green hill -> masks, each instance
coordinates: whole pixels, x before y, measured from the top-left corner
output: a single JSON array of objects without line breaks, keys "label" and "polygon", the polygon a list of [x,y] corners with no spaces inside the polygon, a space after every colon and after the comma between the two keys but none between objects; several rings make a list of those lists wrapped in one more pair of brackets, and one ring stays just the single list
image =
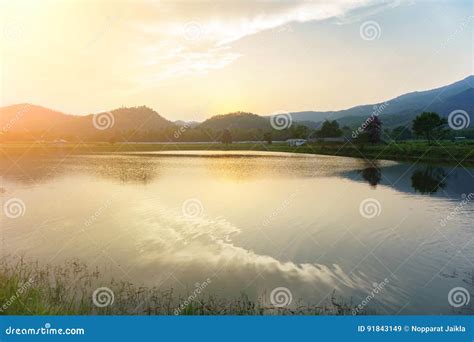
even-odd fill
[{"label": "green hill", "polygon": [[200,125],[197,127],[213,129],[215,130],[232,129],[252,129],[271,130],[271,127],[269,119],[259,116],[255,114],[242,112],[238,112],[221,115],[217,115],[210,118],[206,120]]}]

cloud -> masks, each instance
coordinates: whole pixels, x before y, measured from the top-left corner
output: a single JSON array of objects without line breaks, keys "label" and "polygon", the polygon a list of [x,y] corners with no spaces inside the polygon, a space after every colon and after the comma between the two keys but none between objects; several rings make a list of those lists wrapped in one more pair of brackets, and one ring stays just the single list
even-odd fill
[{"label": "cloud", "polygon": [[[187,274],[192,274],[193,270],[210,269],[226,270],[233,276],[245,279],[254,279],[258,273],[266,279],[274,278],[276,283],[282,283],[287,279],[292,279],[294,287],[304,284],[318,284],[320,290],[324,288],[326,292],[332,289],[344,287],[353,288],[366,288],[371,285],[363,274],[349,273],[338,264],[296,263],[289,261],[282,261],[269,255],[257,253],[235,244],[233,238],[241,234],[241,230],[223,218],[212,218],[207,216],[191,219],[183,217],[181,213],[174,213],[170,209],[154,204],[152,210],[157,214],[145,222],[141,221],[140,233],[137,240],[137,248],[140,252],[140,257],[149,260],[153,266],[165,270],[187,269]],[[133,217],[140,217],[144,213],[149,214],[149,208],[140,208]],[[147,263],[142,260],[141,264]]]},{"label": "cloud", "polygon": [[399,2],[400,1],[350,0],[330,1],[270,2],[254,2],[206,4],[178,3],[158,3],[157,8],[163,14],[156,20],[137,23],[136,27],[153,42],[143,50],[145,63],[150,69],[146,81],[165,80],[169,78],[200,74],[204,74],[210,71],[226,67],[236,61],[243,54],[233,51],[232,44],[245,38],[262,32],[295,23],[301,23],[324,20],[334,18],[347,18],[352,11],[368,8],[374,5],[385,5]]},{"label": "cloud", "polygon": [[148,60],[145,63],[147,69],[151,69],[156,72],[150,74],[144,79],[145,83],[153,83],[157,81],[162,81],[170,78],[191,75],[201,75],[205,74],[211,70],[220,69],[232,63],[242,55],[238,53],[231,52],[229,47],[210,47],[202,51],[196,51],[183,44],[176,44],[168,41],[157,46],[147,49]]}]

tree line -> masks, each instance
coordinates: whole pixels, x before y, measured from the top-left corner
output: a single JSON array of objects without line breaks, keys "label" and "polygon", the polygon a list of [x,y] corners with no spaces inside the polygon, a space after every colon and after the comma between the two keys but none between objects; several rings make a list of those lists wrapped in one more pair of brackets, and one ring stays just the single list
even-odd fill
[{"label": "tree line", "polygon": [[315,131],[314,137],[321,139],[331,137],[344,137],[355,142],[361,142],[378,143],[383,140],[394,141],[398,141],[418,139],[424,139],[431,143],[435,140],[452,139],[457,136],[462,136],[468,139],[474,139],[474,129],[466,129],[455,131],[449,128],[447,120],[434,112],[423,112],[412,120],[411,127],[405,126],[399,126],[391,130],[383,128],[383,123],[378,116],[369,117],[362,125],[354,130],[346,126],[341,128],[336,120],[332,121],[328,120],[324,121],[320,129]]},{"label": "tree line", "polygon": [[358,143],[378,143],[382,141],[399,141],[417,139],[425,139],[430,142],[441,139],[451,139],[458,135],[462,135],[468,139],[474,139],[474,129],[466,129],[455,131],[448,128],[447,120],[436,113],[428,112],[423,112],[413,120],[411,126],[399,126],[393,129],[384,128],[382,120],[377,116],[369,117],[361,126],[354,128],[347,126],[340,127],[339,123],[335,120],[325,120],[317,130],[295,122],[289,127],[283,130],[257,128],[253,129],[234,128],[222,129],[215,129],[204,127],[192,127],[173,125],[161,129],[147,130],[138,130],[134,129],[122,130],[109,129],[105,130],[94,130],[80,134],[66,134],[56,131],[40,132],[4,132],[0,136],[0,141],[6,142],[11,141],[50,141],[61,139],[72,142],[78,141],[91,142],[191,142],[219,141],[226,143],[231,143],[235,141],[265,141],[270,144],[274,141],[283,141],[289,139],[323,140],[327,138],[343,138]]}]

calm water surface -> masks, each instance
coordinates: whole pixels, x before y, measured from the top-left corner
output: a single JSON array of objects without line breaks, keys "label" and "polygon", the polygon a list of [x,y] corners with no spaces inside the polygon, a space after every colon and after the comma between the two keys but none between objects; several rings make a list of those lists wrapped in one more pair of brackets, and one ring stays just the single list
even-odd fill
[{"label": "calm water surface", "polygon": [[2,178],[1,188],[2,204],[11,198],[20,198],[27,206],[24,215],[15,219],[2,216],[1,235],[2,255],[19,255],[48,264],[57,264],[75,258],[104,269],[107,276],[149,286],[171,288],[186,293],[208,278],[213,281],[206,291],[224,297],[237,297],[243,292],[251,298],[265,298],[275,287],[286,287],[292,292],[294,306],[298,301],[315,306],[329,300],[333,292],[356,305],[368,296],[376,285],[388,280],[387,285],[367,304],[379,314],[429,314],[472,313],[473,303],[458,309],[448,304],[448,292],[459,285],[474,293],[474,199],[468,195],[474,192],[474,168],[445,167],[389,162],[380,162],[374,166],[352,158],[253,152],[188,152],[143,153],[123,155],[100,155],[40,158],[23,158],[18,161],[2,160],[0,167]]}]

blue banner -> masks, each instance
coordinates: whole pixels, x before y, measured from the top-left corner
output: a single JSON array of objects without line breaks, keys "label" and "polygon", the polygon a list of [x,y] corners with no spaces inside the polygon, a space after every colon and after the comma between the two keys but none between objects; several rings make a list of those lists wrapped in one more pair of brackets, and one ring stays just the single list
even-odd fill
[{"label": "blue banner", "polygon": [[355,316],[351,317],[317,316],[268,316],[264,317],[236,316],[184,316],[179,317],[169,316],[1,316],[0,321],[0,341],[53,341],[57,340],[84,341],[167,341],[243,341],[247,342],[256,341],[375,341],[457,341],[474,342],[473,326],[474,316]]}]

